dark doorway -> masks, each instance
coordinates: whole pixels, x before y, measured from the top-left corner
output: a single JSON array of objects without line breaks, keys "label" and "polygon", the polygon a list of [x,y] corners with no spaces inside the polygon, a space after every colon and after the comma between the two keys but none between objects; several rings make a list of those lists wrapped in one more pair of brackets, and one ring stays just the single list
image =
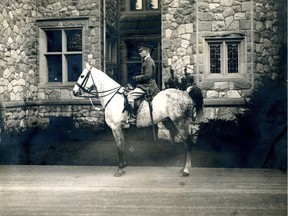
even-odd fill
[{"label": "dark doorway", "polygon": [[126,48],[125,46],[126,56],[124,60],[124,68],[126,68],[127,72],[126,76],[127,82],[131,82],[132,77],[139,74],[141,71],[141,62],[142,60],[139,54],[138,48],[140,43],[150,44],[153,48],[151,51],[151,56],[155,62],[156,68],[156,81],[159,87],[161,87],[162,78],[161,71],[162,66],[161,61],[161,45],[160,40],[147,40],[147,38],[144,39],[146,40],[126,40],[125,42]]}]

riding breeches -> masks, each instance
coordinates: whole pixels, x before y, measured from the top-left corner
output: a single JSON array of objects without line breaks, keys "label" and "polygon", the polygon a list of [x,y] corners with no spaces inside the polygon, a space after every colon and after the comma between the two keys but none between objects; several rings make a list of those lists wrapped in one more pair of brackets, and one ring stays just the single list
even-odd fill
[{"label": "riding breeches", "polygon": [[128,102],[131,103],[140,98],[146,93],[144,90],[138,87],[137,87],[129,93],[127,97],[128,98]]}]

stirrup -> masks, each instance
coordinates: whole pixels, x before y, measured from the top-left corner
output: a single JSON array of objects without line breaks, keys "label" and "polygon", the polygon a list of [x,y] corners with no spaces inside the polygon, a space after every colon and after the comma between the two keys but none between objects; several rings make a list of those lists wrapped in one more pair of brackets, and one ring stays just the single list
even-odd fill
[{"label": "stirrup", "polygon": [[122,120],[122,123],[129,125],[129,124],[136,125],[136,119],[133,115],[133,117],[130,117],[130,118],[126,120]]},{"label": "stirrup", "polygon": [[131,124],[136,125],[136,119],[133,115],[133,117],[131,116],[130,118],[126,120],[127,125],[128,124]]}]

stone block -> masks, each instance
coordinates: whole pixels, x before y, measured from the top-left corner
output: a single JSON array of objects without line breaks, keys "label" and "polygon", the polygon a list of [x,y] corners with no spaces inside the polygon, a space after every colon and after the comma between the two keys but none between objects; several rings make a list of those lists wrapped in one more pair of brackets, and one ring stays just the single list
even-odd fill
[{"label": "stone block", "polygon": [[241,98],[241,96],[239,92],[239,90],[230,90],[228,91],[227,92],[227,98]]},{"label": "stone block", "polygon": [[184,40],[182,40],[181,43],[181,47],[186,48],[188,48],[190,45],[190,41]]},{"label": "stone block", "polygon": [[261,31],[265,29],[265,27],[263,23],[264,22],[256,21],[255,24],[255,30],[257,31]]},{"label": "stone block", "polygon": [[212,31],[224,31],[225,29],[225,22],[223,21],[213,21],[212,24]]},{"label": "stone block", "polygon": [[185,40],[190,41],[191,37],[191,34],[181,34],[181,38]]},{"label": "stone block", "polygon": [[221,0],[220,3],[222,6],[232,6],[234,0]]},{"label": "stone block", "polygon": [[225,91],[229,89],[229,82],[214,82],[214,89],[217,91]]},{"label": "stone block", "polygon": [[199,11],[203,12],[204,11],[208,11],[208,4],[203,2],[200,2],[198,5],[198,7]]},{"label": "stone block", "polygon": [[210,90],[214,89],[214,82],[212,81],[204,81],[200,83],[199,82],[199,87],[203,90]]},{"label": "stone block", "polygon": [[221,5],[218,3],[210,3],[208,6],[210,11],[212,11]]},{"label": "stone block", "polygon": [[234,20],[230,25],[228,28],[228,30],[235,31],[239,30],[240,28],[240,23],[241,22],[237,21]]},{"label": "stone block", "polygon": [[185,24],[185,32],[188,33],[192,33],[193,31],[193,23],[187,23],[189,24]]},{"label": "stone block", "polygon": [[72,99],[72,95],[71,91],[63,89],[62,91],[61,89],[60,96],[62,100]]},{"label": "stone block", "polygon": [[180,56],[182,56],[186,55],[186,49],[181,47],[182,48],[178,48],[177,50],[177,54]]},{"label": "stone block", "polygon": [[211,31],[212,27],[212,23],[207,21],[200,21],[199,23],[198,30],[201,31]]},{"label": "stone block", "polygon": [[220,21],[224,20],[224,18],[222,14],[218,13],[217,12],[214,16],[214,19],[218,21]]},{"label": "stone block", "polygon": [[226,28],[229,28],[230,25],[233,21],[234,20],[233,16],[228,16],[230,17],[226,17],[225,20],[225,24]]},{"label": "stone block", "polygon": [[200,74],[204,74],[205,71],[205,67],[202,63],[201,65],[199,64],[198,68],[199,66],[199,72]]},{"label": "stone block", "polygon": [[216,117],[216,109],[214,108],[204,108],[204,117],[207,119],[215,119]]},{"label": "stone block", "polygon": [[237,13],[241,13],[242,11],[241,6],[239,5],[235,6],[232,6],[232,9]]},{"label": "stone block", "polygon": [[225,92],[219,92],[219,98],[226,98],[227,97],[227,93]]},{"label": "stone block", "polygon": [[243,30],[250,30],[252,25],[250,20],[240,20],[240,29]]},{"label": "stone block", "polygon": [[214,13],[210,11],[209,12],[205,12],[203,18],[203,20],[208,21],[213,21],[214,19]]},{"label": "stone block", "polygon": [[8,68],[4,70],[4,72],[3,76],[6,80],[11,74],[11,73],[9,69]]},{"label": "stone block", "polygon": [[217,91],[213,90],[207,90],[206,94],[206,98],[209,99],[214,98],[218,98],[219,97],[219,93]]},{"label": "stone block", "polygon": [[231,7],[226,7],[222,14],[224,18],[231,16],[232,16],[236,13],[235,12]]},{"label": "stone block", "polygon": [[186,65],[190,65],[191,63],[191,57],[189,56],[184,56],[183,59],[183,64]]},{"label": "stone block", "polygon": [[165,37],[170,38],[172,33],[172,30],[170,29],[166,29],[165,32]]},{"label": "stone block", "polygon": [[199,54],[203,54],[203,45],[199,45],[198,48],[198,50]]},{"label": "stone block", "polygon": [[237,20],[244,20],[246,18],[245,13],[235,13],[234,15],[234,19]]},{"label": "stone block", "polygon": [[248,12],[252,11],[253,7],[251,7],[252,5],[251,6],[251,1],[246,1],[248,2],[242,2],[242,11]]},{"label": "stone block", "polygon": [[170,45],[171,42],[169,38],[164,38],[162,41],[162,45],[163,49],[165,49],[171,46]]},{"label": "stone block", "polygon": [[198,12],[198,19],[199,21],[203,21],[204,19],[204,13],[202,12]]}]

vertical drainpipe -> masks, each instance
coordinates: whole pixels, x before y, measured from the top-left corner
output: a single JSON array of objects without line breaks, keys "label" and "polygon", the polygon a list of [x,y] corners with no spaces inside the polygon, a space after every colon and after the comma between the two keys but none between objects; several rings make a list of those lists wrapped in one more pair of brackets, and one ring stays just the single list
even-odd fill
[{"label": "vertical drainpipe", "polygon": [[104,42],[103,47],[103,62],[104,60],[103,65],[103,72],[106,73],[106,0],[103,0],[103,44]]}]

